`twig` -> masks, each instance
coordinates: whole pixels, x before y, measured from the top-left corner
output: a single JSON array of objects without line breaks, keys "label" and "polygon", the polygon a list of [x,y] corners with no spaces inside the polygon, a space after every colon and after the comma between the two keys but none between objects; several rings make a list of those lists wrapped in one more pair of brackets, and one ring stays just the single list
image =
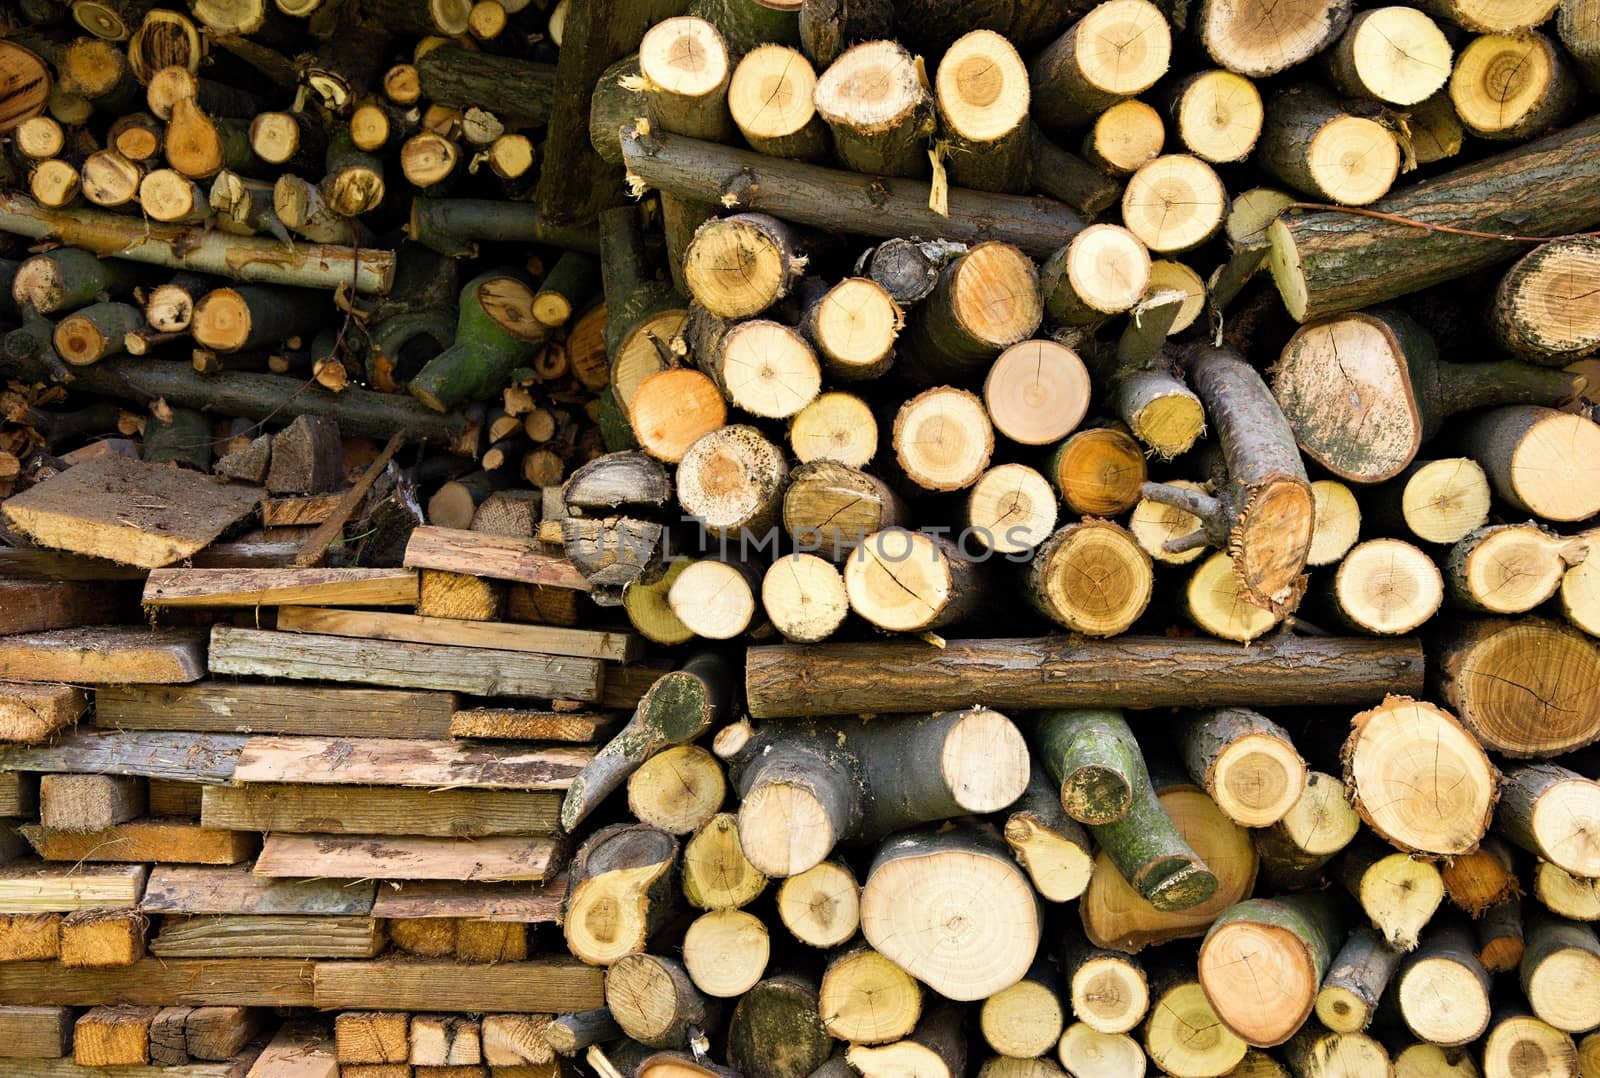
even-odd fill
[{"label": "twig", "polygon": [[326,520],[306,539],[294,561],[295,567],[313,567],[322,560],[328,547],[339,534],[357,507],[404,442],[404,434],[399,432],[392,435],[382,451],[340,501]]}]

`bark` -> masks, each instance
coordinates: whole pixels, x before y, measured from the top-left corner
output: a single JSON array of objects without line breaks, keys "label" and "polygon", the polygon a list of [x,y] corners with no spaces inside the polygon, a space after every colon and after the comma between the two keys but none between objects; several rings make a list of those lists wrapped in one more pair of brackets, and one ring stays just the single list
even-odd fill
[{"label": "bark", "polygon": [[799,18],[800,4],[795,0],[696,0],[691,5],[691,12],[714,25],[727,42],[730,53],[741,56],[762,44],[772,43],[791,46],[799,44]]},{"label": "bark", "polygon": [[487,240],[545,244],[593,254],[600,250],[593,228],[558,225],[527,203],[471,199],[434,199],[413,197],[406,231],[409,238],[448,257],[463,258],[476,254],[476,241]]},{"label": "bark", "polygon": [[[1270,228],[1272,272],[1291,315],[1301,322],[1365,307],[1456,278],[1517,255],[1522,246],[1504,240],[1430,232],[1423,243],[1415,226],[1332,212],[1280,217]],[[1594,227],[1600,218],[1600,119],[1591,119],[1518,148],[1415,185],[1372,206],[1375,210],[1432,224],[1494,232],[1510,226],[1523,235],[1561,235]]]},{"label": "bark", "polygon": [[546,1029],[545,1039],[557,1053],[563,1056],[573,1056],[591,1045],[613,1040],[623,1035],[622,1031],[610,1014],[608,1009],[602,1007],[587,1011],[557,1016]]},{"label": "bark", "polygon": [[1415,640],[1291,637],[1244,649],[1213,639],[1174,640],[1125,636],[1108,642],[1033,639],[952,641],[934,654],[918,644],[888,642],[750,648],[745,683],[752,717],[914,712],[938,707],[942,701],[980,695],[996,707],[1021,710],[1058,707],[1271,706],[1368,702],[1387,693],[1421,693],[1423,652]]},{"label": "bark", "polygon": [[803,0],[798,14],[798,31],[800,47],[813,64],[820,69],[830,66],[852,42],[867,40],[877,40],[893,36],[895,21],[894,4],[889,0]]},{"label": "bark", "polygon": [[213,445],[210,422],[203,413],[190,409],[172,409],[169,421],[154,415],[148,418],[141,449],[141,459],[157,463],[180,463],[202,472],[210,471]]},{"label": "bark", "polygon": [[733,1010],[728,1037],[728,1064],[751,1078],[806,1078],[829,1058],[834,1044],[825,1030],[819,1008],[817,980],[794,973],[779,973],[764,979],[743,996]]},{"label": "bark", "polygon": [[1213,499],[1160,484],[1145,484],[1143,496],[1195,513],[1201,519],[1206,540],[1230,553],[1241,586],[1251,602],[1280,614],[1294,610],[1305,585],[1302,574],[1308,555],[1314,524],[1312,493],[1289,424],[1259,375],[1235,353],[1225,349],[1199,346],[1189,351],[1184,364],[1192,386],[1211,418],[1226,462],[1227,482]]},{"label": "bark", "polygon": [[447,412],[467,401],[484,399],[503,389],[512,371],[530,361],[547,331],[532,318],[532,291],[517,279],[492,270],[468,282],[462,290],[455,343],[428,362],[408,384],[409,393],[437,412]]},{"label": "bark", "polygon": [[1338,951],[1324,977],[1315,1004],[1317,1018],[1332,1031],[1346,1033],[1363,1032],[1370,1024],[1387,987],[1404,956],[1392,947],[1372,928],[1360,928],[1351,934]]},{"label": "bark", "polygon": [[919,181],[897,180],[890,186],[879,179],[639,129],[629,124],[622,132],[622,154],[638,189],[655,188],[694,201],[718,203],[732,210],[762,210],[798,224],[835,231],[887,238],[911,235],[976,243],[989,239],[1010,243],[1035,256],[1047,255],[1083,224],[1069,208],[1050,199],[984,194],[953,188],[949,193],[947,217],[928,209],[929,186]]},{"label": "bark", "polygon": [[1062,202],[1086,218],[1093,218],[1117,202],[1121,192],[1116,181],[1094,167],[1082,158],[1054,144],[1040,132],[1034,131],[1029,141],[1029,187],[1036,193]]},{"label": "bark", "polygon": [[1139,757],[1138,769],[1128,776],[1132,801],[1127,812],[1114,823],[1089,826],[1090,832],[1122,876],[1156,911],[1179,912],[1204,904],[1217,892],[1218,880],[1185,839],[1162,806]]},{"label": "bark", "polygon": [[1145,775],[1143,753],[1119,711],[1051,711],[1040,716],[1035,725],[1036,748],[1048,773],[1059,788],[1061,805],[1069,816],[1083,824],[1110,824],[1124,818],[1133,806],[1135,789]]}]

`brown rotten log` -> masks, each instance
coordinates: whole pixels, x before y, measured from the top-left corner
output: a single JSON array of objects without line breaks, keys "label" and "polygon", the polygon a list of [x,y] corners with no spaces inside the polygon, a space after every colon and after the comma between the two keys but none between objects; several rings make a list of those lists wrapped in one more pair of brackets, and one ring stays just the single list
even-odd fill
[{"label": "brown rotten log", "polygon": [[1037,257],[1044,257],[1084,225],[1067,206],[1049,199],[986,194],[954,188],[949,191],[948,217],[928,209],[929,186],[926,182],[860,175],[687,139],[625,123],[621,134],[623,158],[639,189],[654,188],[694,201],[718,203],[730,209],[763,211],[793,222],[827,230],[888,238],[911,235],[974,242],[994,240],[1010,243]]},{"label": "brown rotten log", "polygon": [[[1338,477],[1357,483],[1377,483],[1394,477],[1410,464],[1423,443],[1433,439],[1450,416],[1490,405],[1557,404],[1575,396],[1583,387],[1582,377],[1564,372],[1543,370],[1515,360],[1480,363],[1454,363],[1441,360],[1433,336],[1409,316],[1391,307],[1332,317],[1302,327],[1285,345],[1272,375],[1272,389],[1303,451]],[[1577,426],[1572,418],[1553,422]]]},{"label": "brown rotten log", "polygon": [[[1423,230],[1413,225],[1337,211],[1281,216],[1270,228],[1272,273],[1291,315],[1301,322],[1376,304],[1523,254],[1523,245],[1498,238]],[[1591,228],[1600,221],[1600,118],[1593,118],[1497,156],[1415,185],[1373,205],[1371,209],[1437,226],[1500,233],[1497,222],[1514,220],[1521,235],[1559,235]]]},{"label": "brown rotten log", "polygon": [[[1213,497],[1161,484],[1144,484],[1143,496],[1192,512],[1203,522],[1193,541],[1221,547],[1232,556],[1240,584],[1251,602],[1279,613],[1294,609],[1305,583],[1301,574],[1308,557],[1314,522],[1312,493],[1293,436],[1281,410],[1254,369],[1231,351],[1202,345],[1191,349],[1183,362],[1192,388],[1204,403],[1226,460],[1227,483]],[[1168,545],[1168,549],[1181,549],[1184,539]]]},{"label": "brown rotten log", "polygon": [[1422,649],[1413,639],[1285,637],[1242,648],[1218,640],[1178,640],[1126,636],[1103,642],[1051,638],[955,641],[931,652],[921,643],[865,643],[753,647],[747,653],[745,682],[750,713],[756,718],[926,711],[978,693],[993,706],[1020,710],[1059,707],[1276,706],[1295,704],[1369,703],[1388,693],[1422,693],[1423,683]]}]

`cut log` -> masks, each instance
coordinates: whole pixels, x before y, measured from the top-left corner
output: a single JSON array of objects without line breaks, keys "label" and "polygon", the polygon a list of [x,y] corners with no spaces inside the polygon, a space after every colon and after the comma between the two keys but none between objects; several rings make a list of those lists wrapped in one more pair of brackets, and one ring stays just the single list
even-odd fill
[{"label": "cut log", "polygon": [[1233,4],[1223,0],[1206,0],[1199,14],[1199,36],[1208,53],[1224,68],[1255,79],[1276,74],[1304,61],[1331,45],[1345,29],[1350,17],[1350,4],[1341,0],[1314,0],[1294,4],[1287,12],[1261,0]]},{"label": "cut log", "polygon": [[[1318,321],[1299,330],[1286,345],[1273,376],[1273,390],[1304,452],[1342,478],[1367,484],[1395,477],[1411,462],[1422,443],[1433,439],[1449,416],[1488,405],[1560,403],[1577,393],[1570,375],[1554,376],[1518,361],[1464,365],[1440,361],[1432,336],[1398,310],[1380,309]],[[1536,462],[1526,459],[1538,451],[1518,448],[1525,444],[1510,417],[1544,417],[1551,425],[1540,437],[1582,438],[1587,431],[1567,416],[1564,423],[1548,420],[1549,409],[1505,408],[1487,414],[1504,417],[1504,435],[1486,425],[1473,454],[1514,492],[1513,474],[1536,468],[1560,474],[1561,467],[1569,469],[1564,481],[1581,481],[1581,463],[1556,451],[1545,450]],[[1524,478],[1536,500],[1542,491],[1542,474]],[[1332,381],[1325,375],[1336,357],[1344,376]]]},{"label": "cut log", "polygon": [[1334,957],[1315,1000],[1316,1018],[1333,1032],[1351,1033],[1364,1031],[1371,1022],[1387,987],[1400,965],[1403,954],[1388,945],[1376,931],[1370,928],[1361,928],[1352,933]]},{"label": "cut log", "polygon": [[1150,284],[1150,257],[1143,243],[1126,229],[1115,225],[1095,224],[1083,230],[1048,259],[1040,270],[1046,311],[1056,323],[1087,325],[1104,321],[1110,315],[1128,311],[1145,296]]},{"label": "cut log", "polygon": [[1418,538],[1430,543],[1453,544],[1488,522],[1491,497],[1488,479],[1478,462],[1465,456],[1414,462],[1398,478],[1399,512],[1405,526]]},{"label": "cut log", "polygon": [[1166,108],[1179,138],[1191,153],[1209,163],[1227,163],[1243,161],[1249,157],[1262,131],[1264,109],[1259,91],[1249,79],[1225,70],[1210,70],[1189,75],[1179,80],[1167,94]]},{"label": "cut log", "polygon": [[1591,689],[1600,677],[1600,669],[1592,676],[1587,672],[1600,663],[1591,640],[1570,628],[1526,615],[1518,619],[1485,619],[1461,622],[1443,639],[1437,656],[1439,696],[1485,746],[1512,757],[1547,757],[1582,747],[1600,737],[1600,690]]},{"label": "cut log", "polygon": [[710,534],[721,539],[758,535],[776,523],[780,492],[787,472],[783,453],[752,426],[737,425],[718,428],[696,439],[683,454],[675,479],[680,505]]},{"label": "cut log", "polygon": [[1521,902],[1511,898],[1490,908],[1474,922],[1478,960],[1491,975],[1516,969],[1521,962],[1526,948],[1524,936]]},{"label": "cut log", "polygon": [[1600,876],[1600,851],[1589,836],[1600,824],[1600,785],[1569,769],[1553,764],[1521,764],[1507,770],[1501,788],[1501,799],[1495,814],[1498,832],[1512,842],[1573,875],[1585,877]]},{"label": "cut log", "polygon": [[1434,561],[1414,545],[1398,539],[1373,539],[1356,545],[1341,561],[1332,581],[1331,597],[1339,617],[1357,630],[1382,635],[1396,635],[1413,632],[1437,613],[1444,600],[1444,582]]},{"label": "cut log", "polygon": [[1045,769],[1058,788],[1062,808],[1075,821],[1093,825],[1111,824],[1129,815],[1141,782],[1147,780],[1143,754],[1119,711],[1049,711],[1038,718],[1035,728],[1037,750]]},{"label": "cut log", "polygon": [[[411,615],[325,609],[313,606],[298,606],[282,612],[278,625],[280,631],[319,633],[345,637],[392,640],[489,648],[622,662],[640,658],[640,639],[629,634],[607,631],[434,618]],[[355,573],[406,573],[402,570],[296,570],[295,573],[342,573],[348,576]],[[344,603],[343,597],[331,600]]]},{"label": "cut log", "polygon": [[1519,977],[1523,992],[1537,1017],[1557,1029],[1570,1033],[1582,1033],[1600,1023],[1600,1014],[1596,1013],[1592,987],[1600,973],[1600,943],[1589,925],[1542,916],[1530,924],[1526,948],[1520,964]]},{"label": "cut log", "polygon": [[607,970],[605,978],[606,1003],[614,1018],[628,1036],[652,1047],[680,1047],[688,1043],[692,1032],[710,1028],[717,1009],[692,984],[683,966],[673,959],[646,954],[631,954],[621,958]]},{"label": "cut log", "polygon": [[1068,924],[1063,934],[1060,956],[1064,970],[1070,971],[1069,996],[1072,1012],[1080,1024],[1103,1035],[1124,1034],[1136,1028],[1145,1018],[1150,1002],[1149,988],[1143,965],[1133,956],[1091,945],[1075,925]]},{"label": "cut log", "polygon": [[1129,180],[1122,197],[1123,224],[1152,252],[1176,253],[1194,249],[1215,235],[1220,229],[1227,210],[1226,191],[1213,169],[1199,158],[1187,155],[1167,155],[1152,159],[1139,167]]},{"label": "cut log", "polygon": [[801,325],[802,332],[813,345],[828,374],[839,381],[855,381],[878,377],[887,372],[894,359],[895,339],[904,325],[904,316],[899,305],[883,286],[867,277],[850,277],[838,283],[806,306]]},{"label": "cut log", "polygon": [[455,344],[430,360],[407,385],[412,395],[437,412],[447,412],[465,401],[483,399],[502,389],[513,369],[528,362],[547,331],[532,314],[534,292],[518,279],[492,271],[468,282],[462,290]]},{"label": "cut log", "polygon": [[1318,480],[1311,483],[1315,505],[1315,523],[1311,547],[1307,560],[1308,566],[1318,567],[1337,563],[1344,558],[1359,537],[1362,519],[1361,508],[1350,488],[1337,480]]},{"label": "cut log", "polygon": [[728,1063],[739,1071],[754,1078],[806,1078],[828,1059],[834,1044],[826,1032],[820,1014],[817,980],[796,974],[779,973],[762,980],[743,996],[733,1011],[728,1036]]},{"label": "cut log", "polygon": [[782,501],[782,522],[801,550],[813,550],[832,561],[844,561],[870,534],[898,527],[910,519],[905,506],[891,488],[879,478],[839,463],[825,460],[806,463],[792,471]]},{"label": "cut log", "polygon": [[1231,708],[1205,712],[1191,718],[1179,731],[1179,750],[1192,779],[1204,786],[1221,811],[1239,825],[1260,829],[1276,823],[1293,808],[1307,785],[1307,769],[1285,730],[1261,714],[1246,709]]},{"label": "cut log", "polygon": [[[1076,1078],[1116,1078],[1122,1076],[1141,1078],[1145,1073],[1148,1058],[1136,1039],[1124,1034],[1107,1034],[1096,1031],[1081,1021],[1068,1026],[1058,1045],[1057,1055],[1066,1071]],[[1028,1078],[1054,1078],[1052,1073],[1031,1074]]]},{"label": "cut log", "polygon": [[1513,1009],[1502,1009],[1495,1016],[1482,1046],[1483,1078],[1512,1078],[1523,1065],[1523,1060],[1533,1060],[1536,1067],[1560,1075],[1580,1075],[1578,1056],[1572,1037],[1529,1014]]},{"label": "cut log", "polygon": [[1079,897],[1087,886],[1093,870],[1093,856],[1088,834],[1062,808],[1059,783],[1054,783],[1035,759],[1024,794],[1011,806],[1003,827],[1003,836],[1042,897],[1051,902],[1064,902]]},{"label": "cut log", "polygon": [[1379,122],[1351,112],[1323,88],[1307,84],[1279,90],[1269,101],[1258,154],[1264,168],[1289,186],[1314,199],[1350,205],[1367,205],[1385,196],[1400,172],[1401,152],[1395,136]]},{"label": "cut log", "polygon": [[1589,487],[1592,453],[1600,450],[1600,427],[1585,417],[1529,405],[1501,407],[1478,416],[1462,436],[1485,469],[1500,496],[1515,507],[1552,521],[1578,521],[1600,512],[1600,497],[1592,494]]},{"label": "cut log", "polygon": [[940,701],[969,696],[977,689],[996,706],[1021,710],[1053,707],[1270,706],[1300,703],[1367,703],[1387,692],[1422,692],[1421,647],[1405,640],[1291,638],[1243,650],[1217,641],[1123,637],[1106,643],[1039,640],[952,641],[933,654],[919,644],[885,643],[749,648],[744,682],[752,717],[916,712],[940,707]]},{"label": "cut log", "polygon": [[1512,35],[1485,34],[1468,43],[1457,58],[1450,78],[1449,97],[1465,129],[1482,138],[1521,141],[1547,132],[1570,113],[1577,91],[1577,84],[1550,37],[1531,31]]},{"label": "cut log", "polygon": [[144,315],[139,309],[129,304],[113,302],[99,302],[65,316],[57,325],[51,341],[57,354],[70,365],[77,367],[88,366],[110,356],[123,353],[126,335],[144,325]]},{"label": "cut log", "polygon": [[1418,860],[1364,837],[1346,850],[1336,867],[1337,879],[1358,901],[1374,927],[1382,934],[1389,946],[1402,951],[1413,951],[1424,926],[1428,924],[1443,898],[1444,888],[1438,869],[1428,862]]},{"label": "cut log", "polygon": [[[870,944],[949,1000],[979,1000],[1018,980],[1032,963],[1039,943],[1039,911],[1031,886],[994,837],[980,830],[960,829],[936,833],[912,832],[888,842],[880,849],[862,891],[862,931]],[[989,899],[987,909],[975,920],[956,911],[962,900],[947,885],[951,875],[980,882]]]},{"label": "cut log", "polygon": [[707,912],[694,920],[686,931],[683,943],[683,962],[690,979],[700,991],[713,998],[730,998],[742,996],[756,985],[764,973],[770,954],[769,934],[762,920],[747,912],[733,909],[720,909]]},{"label": "cut log", "polygon": [[[730,324],[698,307],[693,309],[685,333],[696,362],[732,404],[757,417],[788,419],[815,399],[820,389],[821,369],[813,350],[796,330],[764,318]],[[640,403],[635,399],[636,414]]]},{"label": "cut log", "polygon": [[1570,566],[1582,562],[1588,555],[1587,541],[1557,535],[1532,523],[1491,526],[1474,531],[1451,548],[1446,566],[1450,595],[1456,604],[1478,613],[1511,614],[1526,613],[1554,596]]},{"label": "cut log", "polygon": [[850,467],[862,467],[870,461],[878,450],[878,428],[871,409],[860,397],[850,393],[836,391],[821,394],[807,404],[794,415],[789,428],[789,442],[797,460],[802,463],[818,460],[833,460]]},{"label": "cut log", "polygon": [[[1403,697],[1389,697],[1380,706],[1356,716],[1342,754],[1353,806],[1374,831],[1403,850],[1446,855],[1471,851],[1486,832],[1495,802],[1498,774],[1475,739],[1448,713],[1430,704]],[[1432,790],[1431,796],[1418,798],[1417,791]]]},{"label": "cut log", "polygon": [[659,21],[644,35],[639,48],[640,76],[653,121],[666,131],[695,138],[724,141],[734,132],[727,101],[732,63],[727,46],[717,28],[704,19],[690,15]]},{"label": "cut log", "polygon": [[994,430],[979,398],[968,391],[947,386],[930,388],[906,401],[897,412],[891,437],[898,464],[907,478],[923,489],[944,492],[964,489],[974,484],[988,466],[994,447]]},{"label": "cut log", "polygon": [[[646,130],[627,123],[622,130],[622,154],[629,170],[644,185],[688,199],[719,203],[731,209],[769,211],[797,224],[887,238],[914,235],[974,243],[990,240],[1014,244],[1031,255],[1042,257],[1059,247],[1063,239],[1082,227],[1082,221],[1066,206],[1051,199],[1018,197],[951,189],[946,217],[928,208],[929,184],[916,181],[896,182],[891,191],[878,179]],[[885,86],[886,100],[899,94],[897,87],[919,83],[907,56],[904,79],[895,71]],[[913,143],[918,160],[927,162],[922,143],[927,132],[919,123]],[[817,111],[829,120],[827,109],[819,102]],[[818,82],[819,97],[829,75]]]},{"label": "cut log", "polygon": [[1222,1023],[1208,1001],[1202,986],[1192,970],[1165,969],[1152,976],[1150,1014],[1142,1030],[1143,1042],[1151,1061],[1165,1073],[1190,1078],[1210,1078],[1231,1073],[1244,1057],[1248,1045]]},{"label": "cut log", "polygon": [[138,862],[160,860],[176,863],[214,864],[224,865],[237,863],[250,857],[258,847],[258,836],[241,832],[206,830],[188,821],[148,819],[115,825],[102,831],[88,833],[58,832],[35,825],[25,825],[18,829],[44,860]]},{"label": "cut log", "polygon": [[454,702],[447,694],[374,690],[336,690],[319,686],[309,689],[286,685],[256,685],[207,682],[184,687],[103,686],[96,694],[97,715],[110,727],[129,730],[185,729],[197,732],[315,734],[335,736],[386,736],[440,738],[447,736]]},{"label": "cut log", "polygon": [[1091,401],[1090,375],[1081,358],[1072,349],[1052,341],[1032,340],[1014,345],[1004,350],[990,367],[983,388],[984,403],[995,429],[1011,440],[1026,445],[1047,445],[1066,437],[1082,422]]},{"label": "cut log", "polygon": [[929,166],[924,144],[935,128],[935,106],[912,55],[895,41],[874,41],[851,47],[829,66],[818,81],[815,93],[816,110],[833,131],[836,154],[842,164],[853,171],[890,176],[920,177],[927,174]]},{"label": "cut log", "polygon": [[783,44],[766,43],[749,50],[737,64],[727,89],[727,107],[740,134],[753,149],[769,155],[807,161],[818,161],[827,157],[830,141],[825,124],[816,112],[813,100],[817,77],[811,63],[796,50]]},{"label": "cut log", "polygon": [[1126,631],[1145,611],[1153,590],[1153,573],[1150,561],[1134,537],[1123,527],[1109,521],[1087,520],[1061,528],[1040,544],[1028,566],[1023,586],[1024,596],[1042,613],[1061,626],[1088,636],[1113,636]]},{"label": "cut log", "polygon": [[678,843],[665,833],[649,827],[616,825],[598,830],[576,850],[570,871],[563,930],[569,951],[591,964],[610,965],[625,955],[641,953],[671,914],[677,885],[673,873]]},{"label": "cut log", "polygon": [[1171,34],[1165,17],[1157,6],[1144,0],[1117,0],[1113,4],[1097,6],[1035,58],[1030,71],[1037,114],[1042,123],[1054,129],[1079,128],[1121,100],[1146,91],[1166,72],[1171,52]]},{"label": "cut log", "polygon": [[957,383],[975,378],[1003,349],[1030,338],[1040,325],[1044,314],[1037,267],[1021,249],[1002,242],[978,243],[945,265],[930,296],[910,312],[900,346],[919,360],[911,376],[920,384]]},{"label": "cut log", "polygon": [[852,611],[874,625],[891,632],[933,631],[973,615],[980,608],[985,596],[985,580],[977,563],[944,538],[894,528],[868,535],[851,555],[844,569],[845,589]]},{"label": "cut log", "polygon": [[[1198,978],[1220,1020],[1240,1038],[1257,1047],[1271,1047],[1285,1042],[1307,1021],[1343,933],[1342,912],[1333,895],[1301,895],[1270,899],[1251,899],[1228,909],[1215,921],[1201,945],[1198,960]],[[1275,972],[1269,985],[1258,978],[1251,964],[1258,961]]]},{"label": "cut log", "polygon": [[[1331,212],[1281,218],[1270,227],[1272,272],[1291,315],[1301,322],[1364,307],[1452,279],[1506,258],[1512,251],[1503,241],[1470,236],[1433,234],[1422,255],[1415,227]],[[1586,199],[1590,142],[1600,138],[1600,122],[1591,121],[1414,187],[1375,205],[1375,210],[1428,223],[1472,227],[1515,207],[1520,215],[1519,232],[1556,235],[1594,225],[1600,208]],[[1337,268],[1360,264],[1361,272],[1354,276]],[[1472,217],[1462,217],[1459,206],[1472,205]]]},{"label": "cut log", "polygon": [[1350,843],[1362,825],[1362,821],[1344,799],[1344,783],[1324,771],[1310,771],[1306,777],[1306,785],[1287,812],[1273,824],[1250,834],[1261,861],[1262,873],[1280,891],[1295,889],[1318,880],[1323,866]]},{"label": "cut log", "polygon": [[1440,869],[1446,891],[1453,904],[1475,918],[1481,917],[1486,910],[1517,897],[1521,889],[1509,847],[1495,835],[1489,835],[1473,853],[1455,857]]},{"label": "cut log", "polygon": [[830,961],[823,976],[819,993],[819,1009],[824,1027],[831,1036],[855,1044],[877,1044],[899,1040],[911,1032],[923,1012],[922,986],[895,963],[870,947],[862,946],[845,951]]},{"label": "cut log", "polygon": [[[685,847],[682,868],[684,896],[693,907],[706,910],[744,907],[756,899],[766,887],[767,878],[750,864],[740,846],[736,817],[730,813],[718,813],[697,830]],[[780,899],[780,914],[784,911]]]},{"label": "cut log", "polygon": [[1475,1040],[1485,1032],[1490,1021],[1489,976],[1477,959],[1475,941],[1466,923],[1452,918],[1440,918],[1416,950],[1408,956],[1395,982],[1396,1001],[1408,1028],[1421,1039],[1447,1047],[1463,1045]]},{"label": "cut log", "polygon": [[1359,1075],[1392,1073],[1388,1052],[1380,1041],[1363,1033],[1345,1033],[1329,1031],[1312,1020],[1288,1043],[1283,1053],[1290,1063],[1290,1073],[1307,1078],[1355,1078]]},{"label": "cut log", "polygon": [[1506,273],[1498,287],[1490,318],[1491,329],[1501,346],[1529,361],[1550,365],[1563,365],[1600,347],[1600,311],[1580,283],[1592,274],[1600,254],[1600,246],[1591,240],[1576,238],[1543,244],[1518,260]]},{"label": "cut log", "polygon": [[927,1075],[931,1078],[954,1078],[967,1073],[967,1045],[961,1026],[962,1010],[950,1002],[941,1001],[925,1011],[914,1030],[902,1041],[877,1047],[853,1045],[845,1053],[849,1065],[866,1078],[888,1078],[903,1074]]},{"label": "cut log", "polygon": [[52,314],[74,310],[89,305],[102,296],[121,296],[127,293],[135,281],[135,273],[129,265],[115,259],[101,258],[89,250],[70,246],[29,258],[17,266],[9,294],[18,308],[31,304],[39,314]]},{"label": "cut log", "polygon": [[955,184],[975,190],[1017,192],[1024,188],[1030,165],[1029,73],[1014,45],[992,29],[976,29],[960,36],[940,60],[933,85],[941,135],[947,144],[945,162],[948,176]]},{"label": "cut log", "polygon": [[1444,87],[1451,67],[1452,49],[1446,36],[1426,14],[1412,8],[1396,6],[1359,12],[1327,55],[1327,63],[1334,85],[1347,96],[1368,98],[1403,106],[1417,105]]},{"label": "cut log", "polygon": [[1011,1059],[1030,1059],[1047,1054],[1061,1039],[1061,1031],[1066,1023],[1066,1010],[1061,1005],[1061,979],[1047,961],[1038,960],[1017,983],[1001,990],[985,1000],[978,1012],[978,1026],[990,1048]]},{"label": "cut log", "polygon": [[627,780],[628,809],[637,820],[676,835],[685,835],[697,830],[714,816],[725,798],[727,788],[721,765],[708,750],[694,745],[679,745],[668,748],[647,760]]},{"label": "cut log", "polygon": [[810,553],[796,553],[773,563],[764,576],[761,591],[762,606],[773,625],[787,640],[796,643],[817,643],[833,635],[843,623],[850,609],[845,583],[838,569],[829,562]]}]

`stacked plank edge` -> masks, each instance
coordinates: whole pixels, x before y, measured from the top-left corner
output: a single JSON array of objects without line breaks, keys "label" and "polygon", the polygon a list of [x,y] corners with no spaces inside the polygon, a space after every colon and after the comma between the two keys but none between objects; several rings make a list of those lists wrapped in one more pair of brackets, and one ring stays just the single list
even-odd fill
[{"label": "stacked plank edge", "polygon": [[0,1075],[24,1078],[844,1078],[1600,1077],[1600,85],[1600,2],[1587,0],[628,0],[16,0],[0,17]]}]

